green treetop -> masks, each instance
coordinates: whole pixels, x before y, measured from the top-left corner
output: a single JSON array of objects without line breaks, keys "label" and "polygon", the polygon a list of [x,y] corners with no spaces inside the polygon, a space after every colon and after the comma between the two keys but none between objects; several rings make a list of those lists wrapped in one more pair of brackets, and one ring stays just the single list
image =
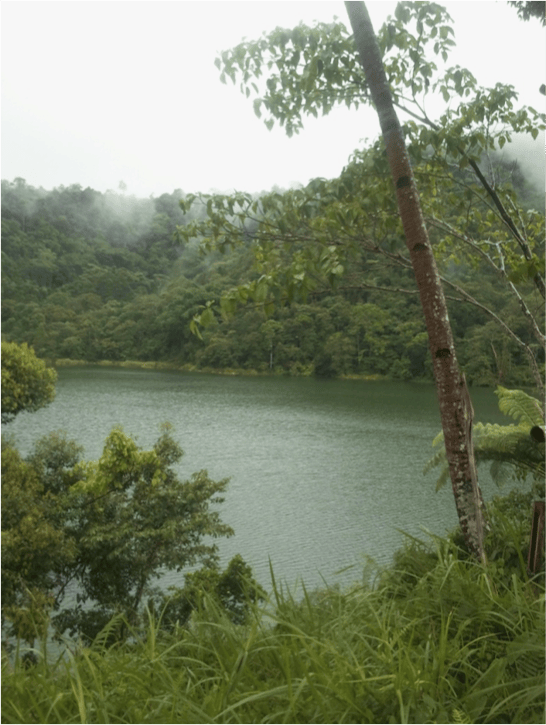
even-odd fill
[{"label": "green treetop", "polygon": [[19,412],[26,411],[33,412],[49,404],[55,398],[55,383],[57,376],[54,370],[46,366],[45,362],[37,358],[33,350],[25,343],[20,345],[2,341],[1,348],[2,357],[1,362],[1,381],[2,385],[1,408],[2,424],[12,421]]}]

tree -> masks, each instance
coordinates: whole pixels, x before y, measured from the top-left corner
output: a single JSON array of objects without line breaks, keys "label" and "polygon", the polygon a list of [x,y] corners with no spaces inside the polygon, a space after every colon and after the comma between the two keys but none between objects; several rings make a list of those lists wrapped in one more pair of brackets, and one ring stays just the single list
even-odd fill
[{"label": "tree", "polygon": [[[63,436],[51,434],[38,442],[32,455],[24,462],[12,448],[7,448],[7,464],[2,471],[3,602],[9,607],[2,614],[12,622],[12,629],[20,635],[23,620],[28,637],[28,600],[29,592],[39,595],[39,603],[47,602],[53,612],[52,621],[58,634],[65,631],[92,639],[117,612],[136,623],[146,596],[158,596],[160,590],[153,583],[166,570],[180,570],[198,563],[214,568],[218,563],[217,547],[212,539],[233,534],[232,529],[221,522],[219,513],[209,507],[220,502],[228,479],[215,482],[202,470],[186,481],[180,480],[174,468],[183,454],[166,426],[152,450],[144,451],[120,430],[114,430],[106,440],[102,457],[96,462],[81,462],[79,448]],[[76,601],[67,595],[70,588],[76,588]]]},{"label": "tree", "polygon": [[37,358],[33,350],[25,342],[21,345],[2,341],[1,348],[2,358],[1,362],[2,372],[1,381],[2,385],[1,408],[2,423],[11,422],[20,411],[33,412],[49,404],[55,398],[55,383],[57,376],[54,370],[46,366],[45,362]]},{"label": "tree", "polygon": [[543,1],[515,1],[509,0],[508,4],[516,8],[518,16],[522,20],[527,21],[531,19],[531,17],[537,18],[543,26],[546,25],[546,3]]},{"label": "tree", "polygon": [[[526,21],[530,20],[532,17],[537,18],[542,25],[546,27],[546,2],[542,1],[532,1],[528,0],[524,1],[515,1],[509,0],[508,4],[516,8],[518,16],[521,20]],[[539,91],[541,94],[546,95],[546,84],[541,84]]]},{"label": "tree", "polygon": [[184,587],[170,587],[154,605],[155,609],[161,612],[161,627],[171,630],[187,623],[193,612],[199,612],[206,604],[207,598],[224,611],[235,624],[244,624],[248,619],[251,604],[266,600],[266,594],[262,587],[254,580],[251,569],[239,554],[231,559],[225,570],[221,572],[218,567],[206,567],[186,575]]},{"label": "tree", "polygon": [[394,108],[378,44],[365,4],[360,2],[345,2],[355,37],[355,41],[372,98],[377,110],[396,193],[400,215],[425,318],[440,409],[446,455],[449,465],[455,502],[462,531],[471,550],[480,558],[484,559],[483,541],[484,527],[481,499],[473,457],[472,428],[473,411],[466,382],[459,369],[445,298],[423,216],[413,173],[399,121]]},{"label": "tree", "polygon": [[58,512],[57,501],[46,494],[44,484],[33,466],[21,459],[19,453],[10,443],[2,440],[2,500],[1,515],[2,537],[2,623],[7,619],[13,623],[13,628],[21,638],[31,642],[43,633],[43,627],[47,625],[48,614],[54,605],[53,591],[56,571],[73,564],[75,555],[74,541],[67,531],[57,525]]},{"label": "tree", "polygon": [[[535,138],[544,127],[544,116],[531,108],[515,109],[516,91],[500,84],[490,89],[480,88],[470,71],[456,66],[441,72],[431,53],[446,62],[454,41],[448,13],[436,3],[398,3],[395,17],[389,18],[377,35],[394,104],[408,120],[402,125],[407,147],[421,193],[424,219],[429,226],[434,251],[448,298],[474,306],[490,317],[526,353],[537,389],[543,389],[540,365],[544,359],[541,305],[536,305],[530,283],[539,295],[544,296],[544,214],[519,205],[510,178],[501,178],[496,170],[494,153],[510,141],[512,133],[528,133]],[[403,232],[390,186],[390,171],[380,142],[354,154],[338,180],[315,179],[304,188],[265,195],[258,200],[247,194],[187,196],[181,207],[188,212],[201,202],[209,217],[204,222],[194,221],[178,231],[181,240],[201,239],[206,249],[224,249],[239,243],[250,219],[259,225],[253,234],[256,274],[252,281],[222,297],[221,312],[228,315],[240,302],[254,301],[270,313],[275,304],[309,296],[331,284],[337,289],[381,290],[372,273],[350,280],[346,275],[350,260],[360,255],[375,256],[387,263],[411,269],[411,263],[403,247]],[[270,128],[277,121],[290,135],[302,129],[304,115],[326,114],[339,103],[356,108],[371,101],[350,35],[340,22],[276,30],[254,42],[245,42],[217,58],[222,80],[241,78],[240,88],[248,96],[255,95],[254,108]],[[453,279],[453,268],[464,264],[480,274],[488,265],[515,298],[525,321],[523,331],[507,324],[494,307]],[[433,93],[451,103],[436,121],[425,113],[427,96]],[[399,294],[415,293],[400,287]]]}]

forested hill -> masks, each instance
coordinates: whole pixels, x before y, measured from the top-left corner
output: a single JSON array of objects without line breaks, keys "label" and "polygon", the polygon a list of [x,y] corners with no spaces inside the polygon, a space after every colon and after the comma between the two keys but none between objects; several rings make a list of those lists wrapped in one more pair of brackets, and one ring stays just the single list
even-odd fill
[{"label": "forested hill", "polygon": [[[176,226],[186,224],[192,216],[184,216],[178,204],[184,193],[179,190],[156,198],[138,199],[111,192],[102,193],[76,185],[47,191],[27,185],[22,178],[12,182],[2,181],[2,336],[6,340],[31,344],[39,356],[53,361],[66,358],[89,361],[161,361],[203,369],[237,368],[298,374],[341,375],[378,375],[407,380],[432,378],[426,336],[419,300],[415,294],[393,290],[412,290],[415,286],[407,271],[362,258],[354,260],[355,272],[373,277],[374,285],[384,290],[351,289],[349,269],[347,286],[312,296],[306,302],[278,308],[268,320],[254,307],[243,308],[227,321],[218,320],[203,332],[203,340],[190,332],[190,322],[203,305],[251,275],[252,257],[248,245],[223,255],[202,256],[196,240],[184,248],[173,239]],[[493,320],[471,304],[451,303],[451,318],[460,361],[469,381],[479,385],[502,384],[514,387],[531,381],[525,357]],[[517,303],[486,268],[467,276],[464,266],[451,266],[449,273],[469,290],[478,290],[499,317],[517,326],[519,336],[532,343],[529,331],[517,321]]]}]

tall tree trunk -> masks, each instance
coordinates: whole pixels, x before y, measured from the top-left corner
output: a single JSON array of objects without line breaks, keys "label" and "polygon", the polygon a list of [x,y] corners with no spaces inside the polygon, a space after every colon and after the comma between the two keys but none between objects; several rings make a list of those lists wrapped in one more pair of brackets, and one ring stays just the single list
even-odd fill
[{"label": "tall tree trunk", "polygon": [[396,192],[399,211],[424,313],[428,335],[446,450],[456,507],[462,531],[468,546],[481,561],[485,562],[483,543],[484,525],[481,493],[478,486],[472,440],[472,427],[473,411],[466,383],[458,365],[445,297],[421,209],[419,197],[399,121],[395,111],[378,44],[365,3],[361,2],[345,2],[355,38],[355,42],[373,101],[376,107]]}]

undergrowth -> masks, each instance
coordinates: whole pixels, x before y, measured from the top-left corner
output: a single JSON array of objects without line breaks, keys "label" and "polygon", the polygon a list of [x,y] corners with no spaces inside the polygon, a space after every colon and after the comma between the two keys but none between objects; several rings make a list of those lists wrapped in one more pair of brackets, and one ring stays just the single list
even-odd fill
[{"label": "undergrowth", "polygon": [[529,578],[525,570],[523,526],[500,505],[492,519],[491,560],[486,568],[469,557],[454,538],[431,537],[429,544],[409,537],[390,568],[382,572],[373,584],[356,585],[345,591],[324,587],[297,599],[272,579],[273,593],[266,607],[254,607],[246,625],[234,625],[212,600],[205,598],[203,608],[188,626],[166,631],[159,616],[148,611],[146,621],[126,642],[111,645],[110,631],[120,624],[112,621],[90,647],[71,648],[55,663],[40,655],[36,664],[26,667],[20,654],[3,657],[2,722],[15,723],[544,723],[544,575]]}]

